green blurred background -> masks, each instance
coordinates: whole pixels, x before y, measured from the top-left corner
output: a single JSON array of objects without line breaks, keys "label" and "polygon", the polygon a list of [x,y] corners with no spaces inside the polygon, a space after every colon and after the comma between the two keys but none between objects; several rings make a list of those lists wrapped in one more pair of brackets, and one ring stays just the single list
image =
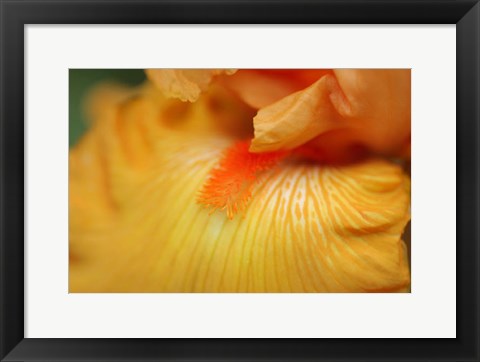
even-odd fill
[{"label": "green blurred background", "polygon": [[71,148],[76,143],[85,131],[87,127],[83,105],[85,97],[92,88],[98,84],[104,82],[114,82],[132,86],[140,84],[145,80],[145,75],[143,69],[69,69],[69,144]]}]

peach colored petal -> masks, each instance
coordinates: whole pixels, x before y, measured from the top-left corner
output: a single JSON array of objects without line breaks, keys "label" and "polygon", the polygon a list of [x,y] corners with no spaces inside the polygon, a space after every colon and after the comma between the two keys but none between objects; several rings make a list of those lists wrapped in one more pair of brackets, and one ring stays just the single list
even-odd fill
[{"label": "peach colored petal", "polygon": [[[410,70],[368,70],[347,69],[343,70],[335,70],[333,75],[328,74],[306,89],[290,95],[269,106],[262,108],[254,119],[255,136],[250,151],[257,152],[273,151],[284,148],[289,149],[316,138],[318,147],[339,148],[361,145],[375,152],[388,154],[397,153],[404,148],[410,134]],[[329,134],[328,138],[320,136]],[[338,135],[338,144],[335,140]]]},{"label": "peach colored petal", "polygon": [[183,101],[193,102],[197,100],[202,92],[206,90],[208,86],[214,77],[223,74],[229,75],[235,73],[235,70],[231,69],[147,69],[146,72],[148,78],[163,92],[166,97],[177,98]]},{"label": "peach colored petal", "polygon": [[322,76],[331,71],[322,69],[314,70],[274,70],[256,70],[242,69],[232,76],[224,79],[224,84],[236,93],[250,106],[257,109],[267,106],[287,96],[310,85],[316,81]]},{"label": "peach colored petal", "polygon": [[272,105],[260,109],[254,119],[255,137],[250,148],[251,152],[264,152],[282,149],[291,149],[299,146],[314,138],[320,134],[339,127],[341,119],[330,101],[330,95],[334,92],[338,92],[338,85],[335,77],[331,75],[326,75],[311,86],[301,91],[288,95]]},{"label": "peach colored petal", "polygon": [[332,102],[352,127],[360,140],[373,150],[379,152],[393,152],[403,147],[411,132],[411,70],[407,69],[382,70],[378,69],[366,70],[334,70],[343,93],[348,100],[349,107],[347,111],[342,112],[342,107],[332,97]]}]

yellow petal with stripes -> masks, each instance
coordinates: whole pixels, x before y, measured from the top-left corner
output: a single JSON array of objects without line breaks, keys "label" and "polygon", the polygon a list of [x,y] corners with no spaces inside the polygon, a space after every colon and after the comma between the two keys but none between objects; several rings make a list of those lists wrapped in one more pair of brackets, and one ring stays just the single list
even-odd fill
[{"label": "yellow petal with stripes", "polygon": [[294,159],[286,159],[277,167],[261,175],[252,192],[252,198],[243,215],[237,215],[231,221],[224,212],[211,213],[196,201],[199,191],[224,150],[232,141],[220,136],[209,137],[165,127],[157,103],[141,97],[134,97],[109,112],[104,112],[103,117],[70,153],[70,263],[69,292],[388,292],[406,290],[410,281],[408,261],[401,236],[409,217],[409,179],[397,165],[381,160],[371,160],[356,164],[339,166],[323,166]]}]

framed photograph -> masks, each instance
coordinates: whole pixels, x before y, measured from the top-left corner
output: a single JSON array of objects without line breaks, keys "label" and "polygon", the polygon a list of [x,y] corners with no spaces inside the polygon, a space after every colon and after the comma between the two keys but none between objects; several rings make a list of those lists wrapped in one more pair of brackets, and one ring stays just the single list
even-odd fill
[{"label": "framed photograph", "polygon": [[316,360],[479,361],[479,235],[478,228],[479,188],[480,6],[478,1],[274,1],[270,2],[148,1],[1,1],[1,258],[0,361],[66,360],[89,361],[128,360]]}]

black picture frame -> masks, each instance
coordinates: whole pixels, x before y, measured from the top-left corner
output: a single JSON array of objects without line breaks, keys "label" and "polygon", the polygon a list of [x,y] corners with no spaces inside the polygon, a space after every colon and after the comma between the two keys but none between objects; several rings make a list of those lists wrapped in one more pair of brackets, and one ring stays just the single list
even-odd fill
[{"label": "black picture frame", "polygon": [[[477,0],[391,1],[387,0],[297,1],[237,0],[233,1],[151,0],[76,0],[0,0],[1,22],[1,74],[0,171],[1,273],[0,356],[2,361],[50,361],[205,360],[270,360],[365,361],[369,360],[412,361],[479,361],[479,194],[480,56],[480,5]],[[254,24],[456,24],[457,96],[457,141],[457,339],[224,339],[24,339],[24,201],[24,145],[24,25],[29,24],[159,24],[163,23],[220,24],[236,23]]]}]

